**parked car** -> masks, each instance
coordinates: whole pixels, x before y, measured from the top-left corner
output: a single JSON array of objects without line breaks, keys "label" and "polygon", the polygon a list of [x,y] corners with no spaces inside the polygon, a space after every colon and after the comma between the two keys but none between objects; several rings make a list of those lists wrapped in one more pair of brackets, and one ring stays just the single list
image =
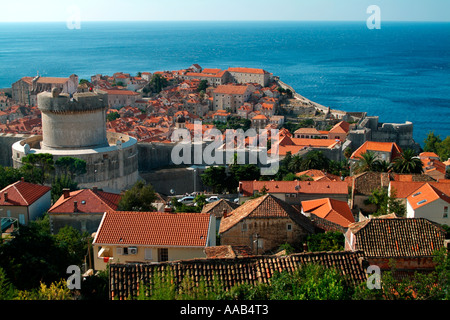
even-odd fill
[{"label": "parked car", "polygon": [[212,196],[206,199],[207,204],[208,203],[211,203],[219,200],[221,199],[217,196]]},{"label": "parked car", "polygon": [[194,197],[192,196],[186,196],[182,198],[177,201],[184,204],[193,204],[194,200]]}]

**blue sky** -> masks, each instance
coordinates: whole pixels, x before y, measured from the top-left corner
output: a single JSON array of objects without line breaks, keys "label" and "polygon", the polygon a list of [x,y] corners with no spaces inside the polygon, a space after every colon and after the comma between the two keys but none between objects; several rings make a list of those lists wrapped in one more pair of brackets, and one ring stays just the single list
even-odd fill
[{"label": "blue sky", "polygon": [[317,20],[352,21],[365,21],[369,15],[365,12],[370,5],[378,5],[381,10],[382,21],[450,21],[450,0],[227,0],[134,0],[14,0],[1,3],[0,22],[29,21],[67,21],[74,12],[78,12],[82,21],[120,21],[143,20],[155,21],[166,20],[298,20],[306,21]]}]

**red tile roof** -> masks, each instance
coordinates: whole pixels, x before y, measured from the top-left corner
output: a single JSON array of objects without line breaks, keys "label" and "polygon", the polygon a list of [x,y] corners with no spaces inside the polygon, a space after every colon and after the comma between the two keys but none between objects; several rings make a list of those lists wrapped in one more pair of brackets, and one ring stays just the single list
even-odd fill
[{"label": "red tile roof", "polygon": [[220,224],[219,233],[224,233],[230,229],[242,220],[248,217],[253,218],[289,218],[311,232],[313,232],[313,227],[311,222],[295,208],[287,203],[267,193],[266,195],[247,201],[243,204],[234,210],[228,215],[222,219]]},{"label": "red tile roof", "polygon": [[[51,188],[46,186],[34,184],[26,182],[20,180],[6,187],[0,191],[0,205],[5,206],[29,206],[35,202],[47,193],[51,191]],[[5,193],[7,193],[7,200],[5,200]]]},{"label": "red tile roof", "polygon": [[268,193],[289,193],[312,194],[348,194],[348,186],[347,182],[341,181],[258,181],[240,181],[240,192],[245,196],[251,196],[255,191],[259,192],[264,186]]},{"label": "red tile roof", "polygon": [[349,226],[349,224],[354,223],[355,221],[352,213],[347,202],[337,200],[328,198],[321,199],[305,201],[302,201],[302,208],[303,212],[311,213],[319,217],[340,225],[345,228]]},{"label": "red tile roof", "polygon": [[355,250],[360,250],[364,251],[367,257],[381,257],[385,258],[394,257],[415,257],[432,256],[435,250],[439,250],[444,245],[445,231],[438,225],[426,219],[420,218],[376,218],[354,223],[349,227],[356,239]]},{"label": "red tile roof", "polygon": [[401,156],[402,150],[396,143],[392,142],[384,142],[366,141],[365,143],[354,152],[350,158],[353,159],[359,159],[363,153],[364,153],[368,151],[379,152],[387,152],[391,153],[391,161],[396,158]]},{"label": "red tile roof", "polygon": [[254,68],[253,68],[231,67],[227,69],[230,72],[245,73],[260,74],[264,74],[268,72],[262,69]]},{"label": "red tile roof", "polygon": [[249,86],[247,85],[233,85],[227,84],[229,85],[219,85],[214,91],[215,94],[225,94],[238,95],[242,95],[248,90]]},{"label": "red tile roof", "polygon": [[445,201],[450,204],[450,196],[445,193],[429,183],[425,183],[425,184],[408,196],[407,199],[411,206],[414,210],[421,207],[425,206],[432,202],[436,200],[441,199]]},{"label": "red tile roof", "polygon": [[64,195],[60,197],[54,205],[50,208],[49,213],[74,213],[74,202],[77,202],[77,213],[102,213],[113,210],[117,210],[121,196],[117,194],[100,191],[94,191],[90,189],[84,189],[71,192],[66,199]]},{"label": "red tile roof", "polygon": [[210,221],[210,214],[200,213],[177,213],[155,212],[130,212],[110,211],[105,213],[101,222],[96,236],[94,240],[95,244],[125,245],[172,246],[205,247],[207,244]]}]

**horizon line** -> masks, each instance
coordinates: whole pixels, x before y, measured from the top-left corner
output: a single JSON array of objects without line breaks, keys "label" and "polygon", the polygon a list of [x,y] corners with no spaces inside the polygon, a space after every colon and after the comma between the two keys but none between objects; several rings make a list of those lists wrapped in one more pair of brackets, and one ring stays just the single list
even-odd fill
[{"label": "horizon line", "polygon": [[[322,20],[318,19],[310,20],[283,20],[279,19],[267,20],[262,19],[260,20],[256,19],[246,20],[241,19],[231,20],[180,20],[182,19],[172,20],[168,19],[162,20],[85,20],[81,19],[81,22],[93,23],[108,22],[118,23],[123,22],[185,22],[366,22],[366,19],[330,20]],[[397,22],[420,23],[450,23],[450,21],[442,20],[411,20],[385,19],[381,22]],[[41,20],[27,21],[23,21],[0,21],[0,24],[15,23],[66,23],[68,20],[53,20],[45,21]]]}]

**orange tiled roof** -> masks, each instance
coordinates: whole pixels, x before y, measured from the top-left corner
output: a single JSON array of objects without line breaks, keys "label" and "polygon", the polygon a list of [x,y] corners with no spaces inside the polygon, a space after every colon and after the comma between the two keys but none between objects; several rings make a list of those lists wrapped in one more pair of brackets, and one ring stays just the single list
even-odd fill
[{"label": "orange tiled roof", "polygon": [[235,67],[232,67],[228,68],[229,73],[230,72],[245,73],[259,74],[263,74],[267,73],[265,70],[256,68],[251,68]]},{"label": "orange tiled roof", "polygon": [[[51,188],[46,186],[30,183],[20,180],[6,187],[0,191],[0,205],[5,206],[29,206],[35,202],[51,190]],[[7,200],[5,200],[5,193],[7,193]]]},{"label": "orange tiled roof", "polygon": [[411,257],[432,256],[435,250],[439,249],[443,246],[445,237],[445,231],[437,225],[426,219],[418,218],[388,218],[390,219],[377,218],[355,223],[349,226],[355,236],[355,249],[364,251],[367,257],[380,257],[384,258],[395,257]]},{"label": "orange tiled roof", "polygon": [[355,151],[350,158],[353,159],[359,159],[360,156],[364,153],[368,151],[372,151],[387,152],[391,153],[391,160],[392,160],[400,156],[401,156],[402,151],[400,147],[394,142],[383,142],[367,141]]},{"label": "orange tiled roof", "polygon": [[249,86],[247,85],[233,85],[229,84],[225,85],[220,85],[215,88],[214,93],[219,94],[227,94],[238,95],[242,95],[248,90]]},{"label": "orange tiled roof", "polygon": [[306,201],[302,201],[302,206],[303,212],[307,212],[315,215],[319,217],[340,225],[346,228],[350,224],[355,222],[353,215],[349,207],[347,202],[337,200],[328,198],[324,198],[320,199]]},{"label": "orange tiled roof", "polygon": [[74,201],[77,201],[77,212],[84,213],[101,213],[112,210],[117,210],[118,205],[121,198],[121,195],[100,191],[94,191],[90,189],[84,189],[70,192],[69,197],[65,198],[64,195],[60,197],[54,205],[49,209],[49,213],[74,213]]},{"label": "orange tiled roof", "polygon": [[434,201],[440,199],[444,200],[450,204],[450,196],[445,193],[429,183],[425,183],[425,184],[408,196],[407,199],[411,206],[414,210],[421,207],[425,206]]},{"label": "orange tiled roof", "polygon": [[105,213],[100,225],[94,242],[95,244],[130,245],[165,246],[176,246],[205,247],[207,244],[210,218],[210,214],[198,213],[177,213],[155,212],[130,212],[110,211]]},{"label": "orange tiled roof", "polygon": [[253,218],[289,218],[309,231],[313,233],[314,228],[311,222],[296,209],[294,207],[270,194],[266,194],[266,195],[247,201],[243,204],[234,210],[227,216],[221,220],[219,231],[219,233],[223,233],[227,231],[244,219],[248,217]]},{"label": "orange tiled roof", "polygon": [[258,181],[240,181],[241,187],[240,192],[245,196],[251,196],[254,192],[258,192],[265,187],[268,193],[292,193],[315,194],[348,194],[348,186],[347,182],[341,181]]},{"label": "orange tiled roof", "polygon": [[350,129],[350,126],[348,122],[342,121],[338,123],[328,132],[333,133],[348,133]]}]

